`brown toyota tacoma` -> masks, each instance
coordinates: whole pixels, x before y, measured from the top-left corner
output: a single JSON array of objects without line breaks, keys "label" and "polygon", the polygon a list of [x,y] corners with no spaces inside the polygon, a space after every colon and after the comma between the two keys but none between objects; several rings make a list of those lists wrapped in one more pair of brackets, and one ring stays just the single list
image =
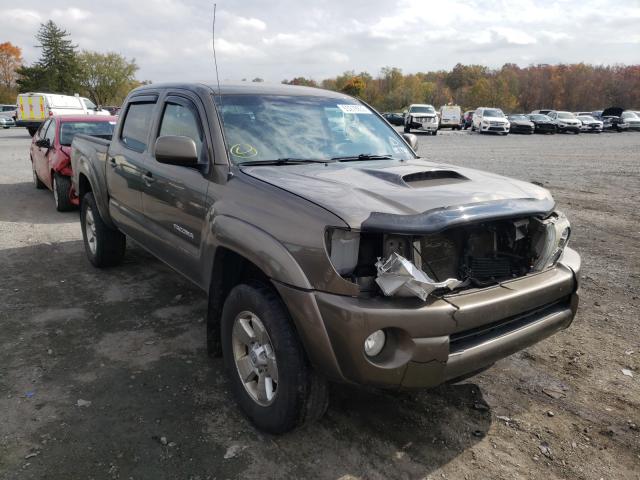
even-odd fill
[{"label": "brown toyota tacoma", "polygon": [[129,94],[111,140],[78,135],[72,145],[73,185],[80,199],[82,228],[87,256],[96,267],[111,267],[122,261],[128,236],[208,293],[207,344],[211,355],[223,354],[233,392],[242,410],[262,430],[281,433],[323,414],[328,404],[327,381],[339,381],[395,389],[433,386],[465,377],[570,325],[578,304],[579,255],[567,245],[571,228],[548,191],[533,184],[475,170],[442,164],[416,155],[416,136],[399,134],[378,113],[360,101],[344,94],[305,87],[252,85],[213,87],[195,84],[144,85]]}]

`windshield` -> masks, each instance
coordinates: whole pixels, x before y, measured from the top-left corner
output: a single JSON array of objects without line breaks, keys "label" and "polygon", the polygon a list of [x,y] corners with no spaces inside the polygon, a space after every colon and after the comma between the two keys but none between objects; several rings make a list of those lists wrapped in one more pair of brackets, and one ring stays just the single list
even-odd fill
[{"label": "windshield", "polygon": [[409,111],[412,113],[435,113],[435,109],[431,106],[412,106]]},{"label": "windshield", "polygon": [[577,117],[582,121],[587,121],[594,122],[595,120],[592,116],[586,115],[581,115]]},{"label": "windshield", "polygon": [[568,112],[558,112],[557,117],[557,118],[562,119],[575,119],[575,117],[572,113]]},{"label": "windshield", "polygon": [[281,159],[330,160],[335,157],[366,155],[387,155],[396,159],[410,159],[415,157],[398,133],[367,107],[353,99],[308,96],[266,95],[245,95],[222,95],[219,107],[223,120],[223,127],[231,160],[235,163],[269,161]]},{"label": "windshield", "polygon": [[509,118],[510,120],[523,121],[528,121],[529,119],[524,115],[510,115]]},{"label": "windshield", "polygon": [[84,98],[82,99],[87,109],[92,110],[97,108],[97,107],[92,101],[87,98]]},{"label": "windshield", "polygon": [[60,131],[60,145],[67,146],[71,145],[73,138],[76,134],[85,134],[106,139],[111,139],[115,126],[115,122],[112,121],[108,122],[65,122],[61,124]]},{"label": "windshield", "polygon": [[540,122],[547,121],[545,122],[551,121],[550,117],[546,116],[548,115],[538,114],[532,114],[528,117],[532,120],[538,121]]},{"label": "windshield", "polygon": [[636,114],[634,112],[628,111],[622,113],[621,118],[626,119],[631,118],[636,119],[634,118],[638,118]]},{"label": "windshield", "polygon": [[504,117],[504,113],[499,109],[488,109],[484,110],[483,115],[485,117],[497,117],[499,118]]}]

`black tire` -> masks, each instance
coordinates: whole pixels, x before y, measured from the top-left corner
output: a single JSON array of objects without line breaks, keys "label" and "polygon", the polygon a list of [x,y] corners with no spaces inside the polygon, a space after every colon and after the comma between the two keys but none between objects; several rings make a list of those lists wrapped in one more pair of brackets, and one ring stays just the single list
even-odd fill
[{"label": "black tire", "polygon": [[[122,233],[107,226],[101,217],[96,204],[93,194],[90,192],[83,196],[81,203],[81,226],[86,254],[90,262],[97,268],[104,268],[118,265],[122,260],[124,256],[126,245],[126,237]],[[88,239],[87,228],[91,229],[87,222],[89,218],[93,219],[94,228],[92,232],[94,247],[90,246],[90,239]]]},{"label": "black tire", "polygon": [[75,207],[71,202],[70,198],[71,186],[71,181],[70,177],[64,176],[56,172],[55,172],[53,176],[52,184],[56,209],[61,212],[73,210]]},{"label": "black tire", "polygon": [[38,129],[37,127],[27,127],[28,132],[31,137],[33,137],[34,136]]},{"label": "black tire", "polygon": [[432,134],[433,136],[437,135],[438,131],[436,130],[437,131],[433,131]]},{"label": "black tire", "polygon": [[32,161],[32,168],[33,182],[36,189],[45,189],[46,185],[40,180],[36,173],[35,168]]},{"label": "black tire", "polygon": [[404,128],[404,133],[410,133],[410,129],[409,127],[405,125]]},{"label": "black tire", "polygon": [[[324,414],[328,405],[328,382],[315,372],[310,365],[286,308],[273,289],[261,283],[239,284],[231,290],[224,304],[221,321],[221,336],[224,360],[233,393],[242,411],[260,430],[275,434],[284,433],[304,423],[318,419]],[[233,345],[233,328],[237,317],[250,311],[262,322],[273,348],[278,375],[276,392],[270,404],[262,405],[250,395],[241,378],[236,363]]]},{"label": "black tire", "polygon": [[474,125],[471,125],[471,131],[473,132],[477,131],[476,130]]}]

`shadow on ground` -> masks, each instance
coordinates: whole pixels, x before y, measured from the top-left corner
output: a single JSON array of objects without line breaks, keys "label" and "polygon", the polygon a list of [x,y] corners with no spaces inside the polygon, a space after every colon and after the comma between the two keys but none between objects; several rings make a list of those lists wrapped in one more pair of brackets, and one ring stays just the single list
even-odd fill
[{"label": "shadow on ground", "polygon": [[40,245],[0,251],[0,263],[9,266],[0,280],[0,294],[5,307],[0,313],[0,389],[7,393],[0,398],[0,473],[3,478],[292,478],[339,478],[346,475],[367,478],[419,478],[447,463],[483,438],[492,420],[478,387],[472,384],[444,386],[428,392],[391,393],[333,384],[330,410],[321,421],[280,437],[267,436],[253,429],[236,408],[228,390],[221,359],[208,359],[204,345],[206,296],[138,247],[129,247],[124,265],[103,272],[92,268],[85,258],[81,241],[54,245]]},{"label": "shadow on ground", "polygon": [[75,223],[79,222],[77,210],[66,212],[58,212],[55,207],[53,193],[47,189],[38,190],[31,181],[20,183],[0,184],[0,222],[9,222],[31,224],[42,224]]}]

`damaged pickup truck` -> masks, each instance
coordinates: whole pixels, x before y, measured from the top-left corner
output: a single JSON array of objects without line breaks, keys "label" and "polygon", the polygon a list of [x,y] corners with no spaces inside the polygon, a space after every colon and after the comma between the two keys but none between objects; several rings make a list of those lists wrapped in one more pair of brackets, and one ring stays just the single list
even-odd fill
[{"label": "damaged pickup truck", "polygon": [[210,355],[223,355],[231,387],[241,408],[260,429],[280,433],[324,414],[328,400],[328,380],[393,388],[424,388],[464,378],[570,325],[577,309],[580,256],[568,246],[571,228],[547,190],[532,184],[488,173],[431,162],[416,156],[416,136],[398,134],[378,113],[352,97],[315,88],[253,85],[213,87],[189,84],[151,85],[135,89],[127,98],[111,142],[79,134],[72,145],[73,183],[81,199],[81,222],[87,256],[96,267],[114,266],[123,259],[127,235],[208,293],[207,344]]}]

